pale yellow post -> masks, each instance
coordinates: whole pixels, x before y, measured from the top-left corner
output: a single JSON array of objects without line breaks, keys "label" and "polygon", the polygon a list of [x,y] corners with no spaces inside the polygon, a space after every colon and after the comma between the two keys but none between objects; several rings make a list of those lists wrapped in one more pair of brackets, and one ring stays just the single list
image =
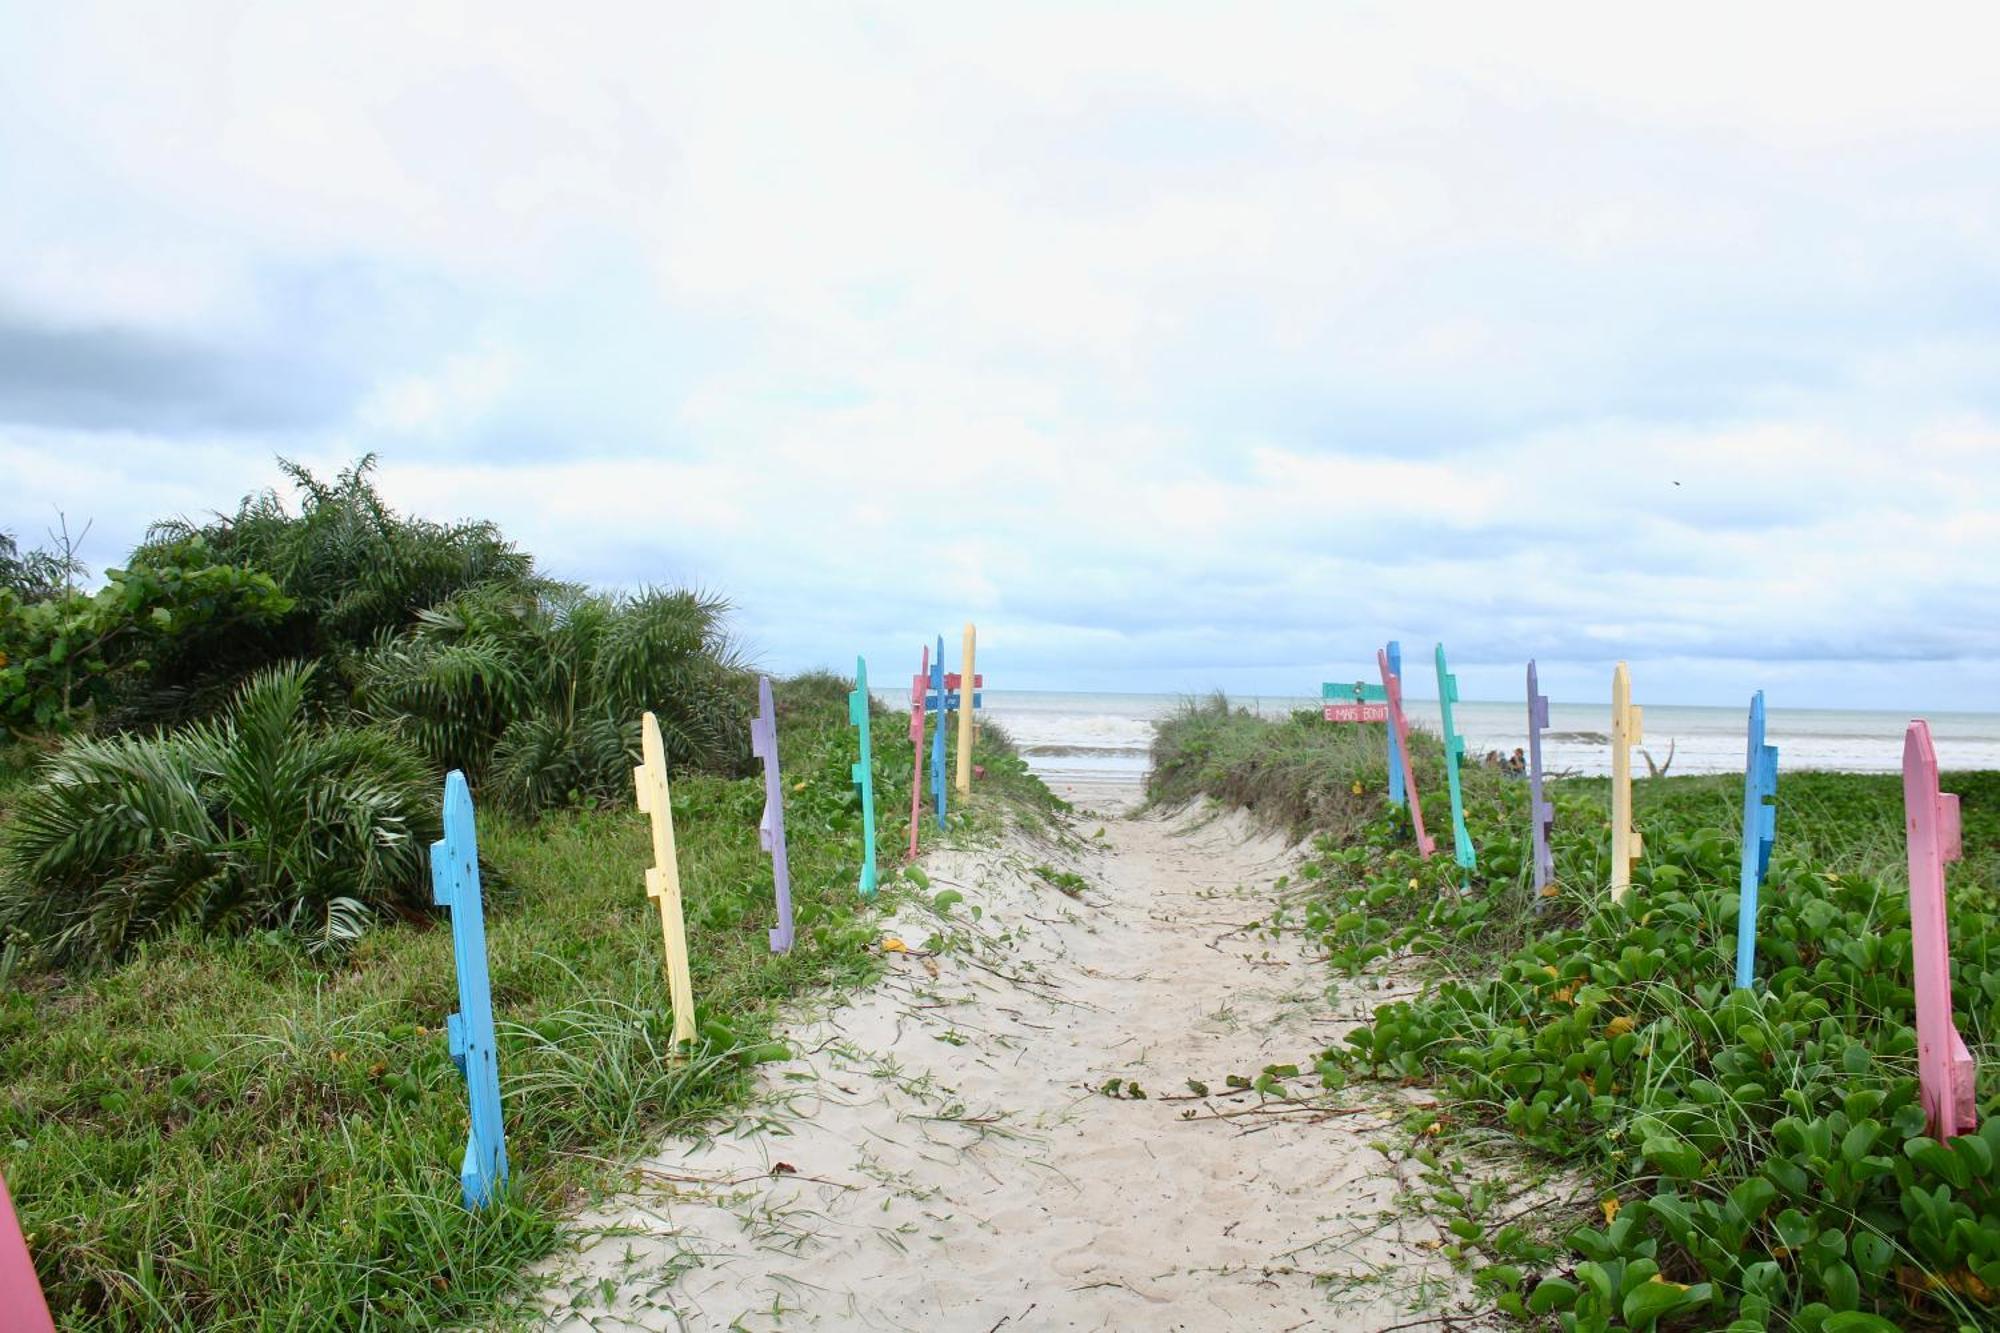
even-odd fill
[{"label": "pale yellow post", "polygon": [[962,666],[957,757],[956,788],[960,794],[969,794],[971,781],[973,741],[973,724],[976,666],[975,662],[976,632],[973,623],[967,622],[964,629],[962,643]]},{"label": "pale yellow post", "polygon": [[1629,895],[1632,866],[1640,856],[1643,848],[1642,836],[1632,827],[1631,802],[1631,748],[1643,741],[1642,708],[1632,704],[1629,673],[1626,663],[1620,661],[1615,667],[1613,680],[1611,740],[1612,748],[1611,884],[1614,899],[1621,902]]},{"label": "pale yellow post", "polygon": [[664,748],[655,715],[647,711],[642,724],[642,765],[634,769],[638,809],[650,816],[655,863],[645,871],[646,893],[658,902],[665,950],[665,963],[674,1017],[675,1046],[694,1042],[696,1035],[692,990]]}]

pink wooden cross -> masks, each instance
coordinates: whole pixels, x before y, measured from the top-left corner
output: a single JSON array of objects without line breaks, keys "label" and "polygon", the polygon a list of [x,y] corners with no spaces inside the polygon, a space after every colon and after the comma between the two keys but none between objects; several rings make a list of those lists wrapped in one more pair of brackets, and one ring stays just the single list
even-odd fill
[{"label": "pink wooden cross", "polygon": [[53,1333],[54,1327],[28,1248],[4,1181],[0,1178],[0,1326],[12,1333]]},{"label": "pink wooden cross", "polygon": [[1391,668],[1386,650],[1378,650],[1378,665],[1387,699],[1389,721],[1397,740],[1397,751],[1403,775],[1408,804],[1421,857],[1427,860],[1435,850],[1435,841],[1426,833],[1411,761],[1407,723],[1403,708],[1400,680]]},{"label": "pink wooden cross", "polygon": [[921,672],[912,677],[911,698],[911,715],[909,735],[913,744],[914,760],[911,809],[909,831],[908,859],[914,860],[918,853],[918,836],[921,813],[921,802],[926,695],[930,679],[930,649],[927,644],[923,650],[923,666]]},{"label": "pink wooden cross", "polygon": [[1919,1067],[1922,1098],[1932,1136],[1942,1141],[1975,1129],[1974,1061],[1953,1022],[1944,865],[1961,857],[1959,796],[1940,792],[1937,760],[1927,722],[1915,719],[1906,732],[1903,766]]}]

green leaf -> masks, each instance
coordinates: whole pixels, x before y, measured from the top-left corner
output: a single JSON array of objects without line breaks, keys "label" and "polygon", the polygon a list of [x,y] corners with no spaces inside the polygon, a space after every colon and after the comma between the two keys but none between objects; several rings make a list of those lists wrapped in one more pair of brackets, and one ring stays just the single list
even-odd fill
[{"label": "green leaf", "polygon": [[1709,1298],[1710,1288],[1705,1284],[1683,1290],[1678,1284],[1650,1280],[1636,1285],[1626,1293],[1621,1308],[1624,1320],[1638,1328],[1650,1328],[1662,1317],[1703,1303]]},{"label": "green leaf", "polygon": [[1845,1311],[1829,1316],[1821,1325],[1822,1333],[1901,1333],[1900,1325],[1873,1313],[1857,1311]]},{"label": "green leaf", "polygon": [[1577,1284],[1561,1277],[1550,1277],[1542,1280],[1528,1297],[1527,1308],[1531,1314],[1542,1315],[1570,1309],[1575,1303],[1579,1290]]}]

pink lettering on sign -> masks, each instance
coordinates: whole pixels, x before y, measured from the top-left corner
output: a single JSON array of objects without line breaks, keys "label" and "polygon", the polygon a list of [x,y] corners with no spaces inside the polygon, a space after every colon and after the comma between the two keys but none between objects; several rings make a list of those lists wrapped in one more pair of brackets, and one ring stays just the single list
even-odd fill
[{"label": "pink lettering on sign", "polygon": [[1972,1131],[1976,1127],[1974,1062],[1953,1021],[1944,864],[1961,856],[1959,796],[1940,792],[1937,760],[1927,722],[1916,719],[1906,731],[1903,767],[1920,1086],[1931,1134],[1940,1141]]},{"label": "pink lettering on sign", "polygon": [[1325,704],[1323,708],[1323,719],[1328,722],[1351,723],[1386,723],[1390,718],[1387,704]]},{"label": "pink lettering on sign", "polygon": [[1411,764],[1407,720],[1403,709],[1400,678],[1391,670],[1387,650],[1379,650],[1378,665],[1386,696],[1390,723],[1397,739],[1397,754],[1403,773],[1408,805],[1421,858],[1428,859],[1435,850],[1435,842],[1425,829],[1418,792]]}]

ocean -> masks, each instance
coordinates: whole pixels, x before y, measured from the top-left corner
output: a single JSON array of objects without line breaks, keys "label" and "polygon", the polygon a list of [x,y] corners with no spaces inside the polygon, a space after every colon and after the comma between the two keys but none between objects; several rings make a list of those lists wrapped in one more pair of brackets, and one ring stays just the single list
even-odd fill
[{"label": "ocean", "polygon": [[[985,690],[983,712],[1008,730],[1033,770],[1065,797],[1087,806],[1108,808],[1136,803],[1143,785],[1154,722],[1178,708],[1183,695]],[[1781,772],[1805,769],[1888,772],[1900,770],[1902,740],[1909,713],[1771,708],[1767,720],[1769,740],[1779,747]],[[1748,701],[1743,708],[1645,705],[1642,748],[1675,775],[1742,771]],[[1552,703],[1543,756],[1550,771],[1599,776],[1609,772],[1609,705]],[[1943,768],[2000,769],[2000,714],[1935,713],[1928,715]],[[1526,744],[1525,703],[1464,701],[1454,707],[1472,763],[1492,749],[1507,753]],[[1240,696],[1230,702],[1273,718],[1321,706],[1315,697]],[[1410,724],[1437,733],[1440,725],[1436,700],[1411,700]],[[1643,775],[1646,760],[1634,754],[1634,768]]]}]

